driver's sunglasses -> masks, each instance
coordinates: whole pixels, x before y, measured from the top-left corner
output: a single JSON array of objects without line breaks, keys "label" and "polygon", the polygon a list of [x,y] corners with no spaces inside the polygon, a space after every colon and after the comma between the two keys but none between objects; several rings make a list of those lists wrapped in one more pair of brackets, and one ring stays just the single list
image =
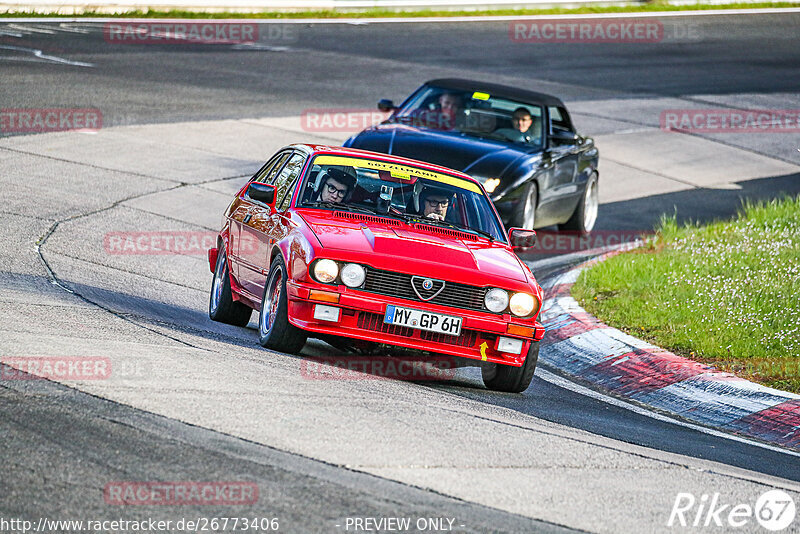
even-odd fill
[{"label": "driver's sunglasses", "polygon": [[439,201],[430,199],[426,199],[426,201],[430,206],[434,207],[438,206],[442,208],[447,208],[449,204],[449,200],[447,200]]},{"label": "driver's sunglasses", "polygon": [[348,190],[347,188],[343,189],[339,189],[334,186],[330,184],[326,184],[326,187],[329,194],[338,196],[343,197],[345,196]]}]

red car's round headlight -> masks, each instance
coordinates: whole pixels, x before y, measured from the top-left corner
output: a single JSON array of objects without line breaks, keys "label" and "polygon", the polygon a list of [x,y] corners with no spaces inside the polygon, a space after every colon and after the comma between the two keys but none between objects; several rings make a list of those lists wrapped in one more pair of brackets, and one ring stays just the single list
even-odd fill
[{"label": "red car's round headlight", "polygon": [[314,266],[314,274],[318,281],[325,283],[331,283],[337,278],[339,271],[338,264],[332,260],[328,259],[321,259],[316,262]]}]

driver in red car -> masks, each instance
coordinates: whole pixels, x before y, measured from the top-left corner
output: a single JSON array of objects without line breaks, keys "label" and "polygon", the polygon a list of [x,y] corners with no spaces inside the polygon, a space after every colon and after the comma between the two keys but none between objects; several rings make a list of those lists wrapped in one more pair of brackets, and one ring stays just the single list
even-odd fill
[{"label": "driver in red car", "polygon": [[341,203],[353,189],[356,183],[356,178],[351,174],[336,168],[328,168],[320,181],[319,200],[323,202]]},{"label": "driver in red car", "polygon": [[420,207],[422,215],[425,217],[438,220],[445,220],[450,202],[452,197],[451,193],[443,189],[427,187],[420,193]]}]

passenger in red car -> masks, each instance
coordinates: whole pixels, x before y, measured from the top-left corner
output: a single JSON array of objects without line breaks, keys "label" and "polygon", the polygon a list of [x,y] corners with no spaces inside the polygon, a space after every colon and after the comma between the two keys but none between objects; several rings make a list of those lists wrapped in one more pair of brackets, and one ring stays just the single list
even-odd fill
[{"label": "passenger in red car", "polygon": [[348,194],[354,188],[356,180],[354,176],[338,169],[332,168],[328,168],[320,183],[319,200],[324,202],[341,203]]}]

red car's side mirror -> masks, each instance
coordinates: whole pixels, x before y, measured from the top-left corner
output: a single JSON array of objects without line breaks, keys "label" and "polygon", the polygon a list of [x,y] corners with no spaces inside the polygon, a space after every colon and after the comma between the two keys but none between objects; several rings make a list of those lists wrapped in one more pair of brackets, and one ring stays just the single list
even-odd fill
[{"label": "red car's side mirror", "polygon": [[245,193],[246,196],[253,200],[268,205],[274,212],[275,206],[275,196],[276,189],[274,185],[256,182],[253,183],[249,184]]},{"label": "red car's side mirror", "polygon": [[536,243],[537,239],[537,235],[535,231],[516,227],[509,229],[509,241],[512,247],[517,248],[533,247]]}]

